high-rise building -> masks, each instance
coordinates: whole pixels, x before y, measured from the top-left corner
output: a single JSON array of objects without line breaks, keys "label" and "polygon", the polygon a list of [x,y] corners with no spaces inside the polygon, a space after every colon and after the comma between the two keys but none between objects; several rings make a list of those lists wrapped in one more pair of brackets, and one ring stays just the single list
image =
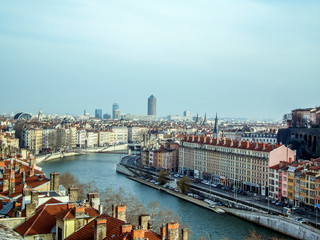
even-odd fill
[{"label": "high-rise building", "polygon": [[156,115],[156,99],[152,94],[148,99],[148,115]]},{"label": "high-rise building", "polygon": [[102,109],[95,109],[95,118],[102,119]]},{"label": "high-rise building", "polygon": [[188,117],[190,116],[190,111],[186,111],[188,110],[184,111],[183,116]]},{"label": "high-rise building", "polygon": [[112,118],[115,119],[120,119],[120,112],[119,105],[118,103],[114,103],[113,105]]},{"label": "high-rise building", "polygon": [[111,115],[109,113],[105,113],[104,115],[103,113],[103,119],[111,119]]}]

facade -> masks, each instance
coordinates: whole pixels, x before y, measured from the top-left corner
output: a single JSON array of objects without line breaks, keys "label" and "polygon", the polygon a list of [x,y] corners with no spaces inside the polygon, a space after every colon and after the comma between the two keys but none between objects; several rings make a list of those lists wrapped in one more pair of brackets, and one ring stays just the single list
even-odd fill
[{"label": "facade", "polygon": [[272,133],[268,133],[264,132],[265,133],[243,133],[241,136],[241,140],[248,141],[256,142],[260,142],[268,144],[268,143],[275,144],[277,143],[277,134]]},{"label": "facade", "polygon": [[148,115],[156,115],[156,99],[152,94],[148,99]]},{"label": "facade", "polygon": [[111,115],[109,113],[105,113],[104,115],[103,113],[103,119],[111,119]]},{"label": "facade", "polygon": [[111,130],[114,134],[114,139],[115,143],[127,143],[128,141],[128,127],[120,126],[114,126],[110,128],[112,129]]},{"label": "facade", "polygon": [[100,119],[102,119],[102,109],[95,109],[95,118]]},{"label": "facade", "polygon": [[146,166],[153,167],[159,169],[166,169],[172,171],[177,171],[178,169],[178,161],[179,151],[176,149],[161,149],[157,150],[151,149],[153,150],[146,150],[142,151],[141,156],[142,164]]},{"label": "facade", "polygon": [[143,135],[147,133],[148,129],[147,128],[137,127],[128,127],[128,142],[130,143],[135,142],[139,142],[143,141]]},{"label": "facade", "polygon": [[253,143],[242,141],[235,141],[228,139],[222,139],[192,136],[182,142],[179,152],[179,172],[184,173],[193,172],[195,178],[207,179],[217,184],[227,185],[231,187],[236,186],[248,191],[256,192],[263,195],[267,195],[269,167],[284,161],[288,162],[295,158],[294,152],[284,146],[259,143]]},{"label": "facade", "polygon": [[42,151],[42,134],[43,130],[40,128],[26,128],[22,130],[22,138],[21,136],[22,147],[26,148],[31,151],[35,152],[37,155],[41,149]]},{"label": "facade", "polygon": [[115,119],[120,119],[120,112],[119,105],[118,103],[114,103],[113,105],[112,112],[112,119],[117,120]]}]

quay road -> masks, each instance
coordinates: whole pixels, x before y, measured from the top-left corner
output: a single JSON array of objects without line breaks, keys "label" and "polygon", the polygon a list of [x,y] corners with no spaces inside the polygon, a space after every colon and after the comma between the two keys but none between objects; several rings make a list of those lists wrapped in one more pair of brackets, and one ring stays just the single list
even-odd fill
[{"label": "quay road", "polygon": [[[247,195],[243,195],[239,194],[219,188],[213,187],[210,185],[199,183],[191,183],[191,188],[196,190],[200,190],[202,191],[218,197],[230,200],[254,208],[256,208],[271,214],[282,215],[283,213],[283,207],[272,204],[270,198],[269,201],[266,197],[259,195],[261,196],[255,196],[251,193],[247,191]],[[127,167],[152,175],[156,177],[158,176],[158,172],[150,169],[146,169],[139,166],[139,162],[140,156],[136,156],[126,156],[121,160],[121,164]],[[320,217],[311,212],[303,211],[302,214],[294,213],[292,210],[291,218],[301,217],[306,220],[313,225],[319,226]],[[172,176],[168,176],[168,179],[173,180],[178,180],[181,178]]]}]

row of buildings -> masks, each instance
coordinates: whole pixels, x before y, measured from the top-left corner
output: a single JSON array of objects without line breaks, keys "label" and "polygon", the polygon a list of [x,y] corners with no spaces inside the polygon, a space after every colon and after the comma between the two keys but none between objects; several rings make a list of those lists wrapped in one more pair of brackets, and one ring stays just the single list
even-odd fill
[{"label": "row of buildings", "polygon": [[316,204],[320,204],[320,159],[302,160],[297,160],[295,151],[283,145],[268,144],[264,143],[243,141],[233,141],[232,139],[220,138],[213,138],[194,136],[188,136],[181,144],[179,148],[179,160],[178,164],[180,173],[193,176],[197,178],[208,180],[215,184],[219,184],[252,192],[263,195],[275,200],[280,200],[294,206],[299,206],[304,205],[312,207]]},{"label": "row of buildings", "polygon": [[59,124],[55,126],[27,125],[27,124],[21,129],[20,146],[21,148],[25,148],[37,154],[42,151],[46,151],[51,149],[64,149],[85,148],[109,146],[120,143],[124,143],[141,141],[145,132],[147,131],[146,128],[140,127],[114,126],[102,129],[94,129],[90,127],[82,127],[78,125],[63,125]]},{"label": "row of buildings", "polygon": [[282,199],[292,205],[297,206],[304,205],[312,207],[316,204],[320,204],[320,159],[313,159],[309,160],[305,160],[290,162],[282,162],[269,168],[269,183],[270,191],[269,196],[274,199]]},{"label": "row of buildings", "polygon": [[162,226],[159,233],[155,232],[152,228],[152,220],[149,215],[141,214],[139,217],[138,225],[133,225],[127,221],[127,210],[125,205],[113,205],[111,215],[106,214],[103,206],[99,197],[98,193],[87,193],[87,199],[79,199],[78,188],[72,188],[66,189],[60,182],[60,174],[56,172],[50,173],[50,179],[46,178],[40,167],[35,164],[37,158],[29,156],[25,159],[19,154],[10,155],[6,154],[0,154],[0,224],[15,231],[7,234],[16,239],[25,239],[32,240],[36,239],[57,240],[89,239],[100,240],[121,239],[136,240],[147,239],[160,240],[169,239],[171,240],[188,239],[188,229],[180,230],[179,223],[174,222],[170,222]]}]

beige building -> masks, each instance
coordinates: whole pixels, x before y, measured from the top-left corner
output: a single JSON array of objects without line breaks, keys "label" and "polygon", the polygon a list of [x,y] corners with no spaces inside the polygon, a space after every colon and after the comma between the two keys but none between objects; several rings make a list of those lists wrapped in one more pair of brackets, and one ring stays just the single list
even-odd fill
[{"label": "beige building", "polygon": [[39,128],[27,128],[22,130],[22,146],[36,153],[37,154],[41,149],[42,151],[42,135],[43,129]]},{"label": "beige building", "polygon": [[182,142],[179,152],[179,173],[193,173],[194,178],[206,179],[211,181],[216,184],[226,185],[230,187],[236,186],[245,190],[255,192],[263,195],[267,195],[268,183],[268,179],[269,167],[275,165],[281,161],[288,161],[295,158],[295,153],[291,150],[283,146],[277,145],[257,143],[252,143],[244,141],[235,141],[228,139],[221,139],[195,136],[191,136]]}]

